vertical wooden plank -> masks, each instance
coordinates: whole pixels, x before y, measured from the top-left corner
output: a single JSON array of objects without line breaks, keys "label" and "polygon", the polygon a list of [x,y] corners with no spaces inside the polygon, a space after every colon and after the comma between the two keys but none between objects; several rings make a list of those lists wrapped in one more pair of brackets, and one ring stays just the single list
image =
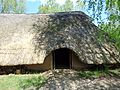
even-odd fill
[{"label": "vertical wooden plank", "polygon": [[72,69],[72,52],[73,51],[69,50],[69,58],[70,62],[69,60],[70,64],[69,62],[70,66],[70,69]]},{"label": "vertical wooden plank", "polygon": [[52,51],[52,61],[51,59],[52,63],[51,61],[52,65],[52,70],[56,69],[55,68],[55,53],[56,52]]}]

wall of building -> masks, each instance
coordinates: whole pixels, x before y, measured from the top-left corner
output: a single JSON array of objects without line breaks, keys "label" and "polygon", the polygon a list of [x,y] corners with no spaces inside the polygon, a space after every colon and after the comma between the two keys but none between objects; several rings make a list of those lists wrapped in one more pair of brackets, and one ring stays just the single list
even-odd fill
[{"label": "wall of building", "polygon": [[72,51],[71,53],[72,57],[71,55],[72,61],[72,69],[79,70],[84,69],[88,67],[88,64],[86,64],[82,62],[81,61],[77,55],[77,54]]},{"label": "wall of building", "polygon": [[48,55],[45,59],[43,64],[38,64],[26,65],[26,68],[31,70],[42,71],[48,70],[52,69],[52,53]]},{"label": "wall of building", "polygon": [[[28,68],[26,69],[35,70],[39,71],[37,70],[42,71],[53,69],[53,57],[51,52],[45,59],[43,64],[34,64],[25,66]],[[69,51],[71,52],[70,57],[71,61],[70,65],[71,63],[70,68],[71,69],[79,70],[87,68],[89,65],[82,62],[80,60],[76,53],[73,52],[73,51]]]}]

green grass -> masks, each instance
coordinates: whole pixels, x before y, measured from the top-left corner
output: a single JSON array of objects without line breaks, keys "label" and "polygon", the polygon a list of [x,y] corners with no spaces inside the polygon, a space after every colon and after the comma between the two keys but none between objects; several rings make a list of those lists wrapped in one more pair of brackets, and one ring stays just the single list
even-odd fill
[{"label": "green grass", "polygon": [[120,69],[117,69],[113,70],[109,70],[109,71],[112,75],[120,77]]},{"label": "green grass", "polygon": [[46,80],[46,78],[45,78],[39,74],[29,74],[27,75],[1,75],[0,78],[0,90],[21,90],[23,88],[24,89],[30,87],[30,86],[41,87],[42,84],[43,86],[43,84]]},{"label": "green grass", "polygon": [[81,71],[78,73],[80,77],[89,78],[96,78],[110,76],[116,76],[120,77],[120,69],[117,69],[113,70],[102,70],[88,71]]},{"label": "green grass", "polygon": [[91,78],[97,78],[103,76],[105,76],[107,74],[100,71],[80,71],[79,74],[80,77]]}]

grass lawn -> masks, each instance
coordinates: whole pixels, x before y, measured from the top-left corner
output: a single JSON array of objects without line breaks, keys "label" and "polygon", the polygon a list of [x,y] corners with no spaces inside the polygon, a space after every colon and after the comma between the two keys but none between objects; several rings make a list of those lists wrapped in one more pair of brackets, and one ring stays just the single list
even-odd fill
[{"label": "grass lawn", "polygon": [[21,75],[16,75],[12,74],[10,75],[1,75],[0,78],[0,90],[21,90],[22,88],[26,88],[32,86],[40,86],[44,83],[42,82],[45,82],[45,78],[42,78],[44,77],[39,74],[35,74]]}]

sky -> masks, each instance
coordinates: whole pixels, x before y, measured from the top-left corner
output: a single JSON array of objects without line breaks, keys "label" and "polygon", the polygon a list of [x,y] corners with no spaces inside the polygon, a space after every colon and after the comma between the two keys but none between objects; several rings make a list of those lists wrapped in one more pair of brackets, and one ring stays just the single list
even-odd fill
[{"label": "sky", "polygon": [[41,2],[39,1],[41,0],[27,0],[26,5],[26,13],[37,13],[38,12],[38,8]]}]

